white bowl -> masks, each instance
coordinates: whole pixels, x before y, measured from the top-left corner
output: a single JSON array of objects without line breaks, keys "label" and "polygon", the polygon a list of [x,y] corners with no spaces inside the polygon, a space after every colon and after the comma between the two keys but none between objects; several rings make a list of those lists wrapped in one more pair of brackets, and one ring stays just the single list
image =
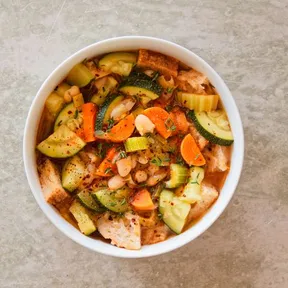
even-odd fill
[{"label": "white bowl", "polygon": [[[113,38],[96,43],[84,48],[70,57],[58,66],[50,75],[43,84],[37,94],[31,106],[26,123],[24,135],[23,154],[25,169],[29,184],[36,200],[43,211],[55,226],[71,239],[80,244],[94,251],[108,255],[129,258],[137,258],[157,255],[171,251],[184,245],[196,238],[213,224],[213,223],[221,214],[231,199],[233,195],[239,180],[242,168],[244,153],[244,140],[242,124],[238,109],[230,92],[224,82],[220,77],[205,61],[195,54],[188,50],[174,43],[156,38],[135,36]],[[73,66],[87,58],[108,52],[126,50],[135,50],[140,48],[144,48],[156,51],[172,56],[206,75],[219,93],[228,115],[234,136],[234,144],[231,161],[231,169],[217,201],[201,220],[188,230],[181,234],[159,243],[142,247],[140,251],[132,251],[116,247],[101,241],[90,238],[82,234],[62,217],[57,212],[54,208],[45,201],[41,189],[37,172],[35,152],[35,142],[38,125],[44,105],[46,99],[49,94],[66,75]]]}]

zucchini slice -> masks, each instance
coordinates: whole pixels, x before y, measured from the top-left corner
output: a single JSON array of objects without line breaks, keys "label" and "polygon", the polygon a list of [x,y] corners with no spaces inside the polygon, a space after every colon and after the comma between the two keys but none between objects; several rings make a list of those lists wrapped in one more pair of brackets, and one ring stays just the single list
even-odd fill
[{"label": "zucchini slice", "polygon": [[116,106],[124,99],[124,96],[112,95],[110,97],[106,98],[106,99],[102,106],[101,106],[97,115],[95,126],[95,130],[98,131],[103,129],[103,124],[108,124],[108,121],[110,118],[111,113]]},{"label": "zucchini slice", "polygon": [[63,108],[65,104],[64,98],[58,95],[56,92],[52,92],[48,97],[45,103],[45,105],[51,115],[56,118],[59,113]]},{"label": "zucchini slice", "polygon": [[66,161],[63,167],[62,172],[62,184],[63,188],[64,188],[70,192],[72,192],[76,189],[78,188],[82,181],[85,173],[85,165],[79,156],[75,155],[67,160]]},{"label": "zucchini slice", "polygon": [[190,176],[189,180],[187,184],[184,188],[179,199],[190,204],[194,204],[196,202],[201,200],[201,182],[203,181],[204,177],[204,169],[199,167],[194,167],[190,168]]},{"label": "zucchini slice", "polygon": [[125,212],[129,209],[128,198],[130,194],[130,190],[128,187],[124,186],[124,187],[115,191],[110,190],[107,188],[100,189],[97,191],[92,193],[92,196],[98,201],[105,207],[110,210],[117,213],[121,213]]},{"label": "zucchini slice", "polygon": [[124,76],[128,76],[130,73],[134,65],[137,61],[137,57],[135,53],[119,52],[114,52],[116,53],[111,53],[106,55],[102,58],[100,59],[99,63],[99,67],[104,71],[110,71],[117,74]]},{"label": "zucchini slice", "polygon": [[162,88],[157,82],[153,81],[148,76],[143,73],[136,73],[138,74],[134,74],[126,79],[121,85],[120,89],[118,90],[125,94],[132,96],[147,97],[153,100],[157,99],[161,94],[162,92]]},{"label": "zucchini slice", "polygon": [[95,86],[97,87],[98,91],[97,93],[92,96],[91,101],[92,102],[99,106],[103,104],[108,94],[112,91],[117,87],[118,83],[113,77],[109,76],[105,77],[104,77],[95,81]]},{"label": "zucchini slice", "polygon": [[197,112],[201,112],[204,111],[209,112],[217,109],[218,102],[219,98],[219,95],[202,95],[186,93],[182,92],[178,92],[176,96],[176,101],[180,103],[183,106],[191,110],[193,110]]},{"label": "zucchini slice", "polygon": [[159,212],[161,213],[162,217],[163,220],[168,227],[177,234],[181,233],[186,222],[186,219],[190,211],[191,207],[191,205],[182,201],[176,196],[174,194],[172,191],[166,190],[165,189],[161,192],[159,202]]},{"label": "zucchini slice", "polygon": [[72,87],[68,84],[64,82],[60,83],[62,84],[59,84],[55,90],[55,91],[59,96],[64,97],[65,92],[71,88]]},{"label": "zucchini slice", "polygon": [[106,211],[106,209],[98,204],[98,203],[92,196],[91,192],[87,190],[84,190],[79,193],[78,192],[77,196],[76,196],[80,203],[85,207],[95,212],[101,213],[105,211]]},{"label": "zucchini slice", "polygon": [[78,201],[74,200],[69,210],[72,214],[76,220],[78,224],[80,230],[83,234],[88,235],[96,231],[96,227],[95,225],[89,216],[89,214],[88,212]]},{"label": "zucchini slice", "polygon": [[54,131],[55,131],[63,124],[65,124],[69,121],[67,120],[73,119],[77,109],[75,107],[73,103],[69,103],[71,104],[66,105],[60,112],[57,118],[56,119],[54,126]]},{"label": "zucchini slice", "polygon": [[198,112],[190,111],[187,116],[192,119],[194,123],[196,128],[202,136],[212,143],[224,146],[230,146],[234,141],[233,135],[226,114],[224,110],[218,110],[211,112]]},{"label": "zucchini slice", "polygon": [[166,181],[165,183],[167,188],[176,188],[183,184],[185,184],[188,180],[188,169],[185,167],[179,164],[171,164],[170,167],[170,180]]},{"label": "zucchini slice", "polygon": [[94,76],[90,71],[83,63],[78,63],[80,64],[76,64],[69,72],[67,76],[66,81],[71,85],[75,85],[81,88],[82,87],[84,87],[90,83],[94,78]]},{"label": "zucchini slice", "polygon": [[61,125],[55,132],[46,139],[37,145],[37,149],[43,154],[50,157],[55,158],[67,158],[72,156],[79,152],[86,144],[86,143],[65,125]]},{"label": "zucchini slice", "polygon": [[127,139],[124,144],[126,152],[131,152],[148,149],[149,145],[149,142],[147,138],[145,137],[131,137]]}]

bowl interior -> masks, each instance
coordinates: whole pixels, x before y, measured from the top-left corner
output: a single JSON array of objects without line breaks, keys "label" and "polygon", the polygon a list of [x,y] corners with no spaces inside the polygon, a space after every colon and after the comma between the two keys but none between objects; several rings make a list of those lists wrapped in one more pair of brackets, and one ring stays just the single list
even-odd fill
[{"label": "bowl interior", "polygon": [[[70,57],[62,63],[54,70],[43,84],[37,94],[31,106],[27,120],[24,134],[23,155],[25,168],[29,184],[36,200],[43,211],[53,224],[65,234],[72,239],[85,247],[104,254],[120,257],[126,257],[130,258],[145,257],[161,254],[178,248],[194,239],[206,230],[220,215],[228,204],[233,195],[239,180],[243,163],[244,147],[244,140],[242,124],[239,113],[233,98],[228,88],[218,74],[202,59],[190,51],[176,44],[156,38],[131,36],[110,39],[99,42],[89,46],[81,50]],[[35,142],[38,126],[45,101],[47,97],[58,83],[64,78],[73,66],[87,58],[114,51],[135,50],[140,48],[144,48],[160,52],[178,59],[189,66],[194,68],[207,76],[218,92],[221,98],[228,115],[235,140],[231,158],[231,168],[217,201],[205,215],[202,219],[189,229],[183,233],[177,236],[156,244],[142,247],[140,251],[132,251],[116,247],[98,240],[93,239],[83,235],[75,228],[61,217],[53,207],[46,203],[41,190],[37,172],[35,150]]]}]

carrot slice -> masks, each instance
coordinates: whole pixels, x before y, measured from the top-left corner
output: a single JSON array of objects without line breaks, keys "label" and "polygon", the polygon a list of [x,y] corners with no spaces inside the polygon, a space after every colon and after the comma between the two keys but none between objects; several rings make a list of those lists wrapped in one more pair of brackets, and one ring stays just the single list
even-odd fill
[{"label": "carrot slice", "polygon": [[189,166],[193,166],[191,165],[198,166],[202,166],[206,164],[206,160],[205,159],[200,151],[200,150],[191,134],[187,134],[182,141],[180,147],[181,154],[183,158]]},{"label": "carrot slice", "polygon": [[145,110],[144,110],[143,114],[147,116],[153,123],[154,124],[157,131],[162,137],[166,139],[172,135],[172,130],[173,132],[176,128],[168,112],[163,109],[159,107],[152,107]]},{"label": "carrot slice", "polygon": [[[174,122],[176,129],[173,133],[173,135],[177,134],[177,132],[183,133],[183,134],[187,132],[188,130],[189,124],[186,118],[185,113],[180,110],[176,110],[169,114]],[[176,134],[175,132],[176,130]]]},{"label": "carrot slice", "polygon": [[108,132],[98,135],[97,134],[97,138],[111,141],[116,143],[125,141],[127,139],[131,136],[135,128],[135,123],[134,125],[135,117],[132,115],[134,114],[130,114],[123,119],[119,122],[119,123],[112,127],[112,129]]},{"label": "carrot slice", "polygon": [[131,204],[134,208],[135,210],[142,211],[146,211],[153,210],[155,209],[155,205],[154,205],[150,194],[148,190],[147,189],[143,189],[143,190],[138,191],[135,195]]},{"label": "carrot slice", "polygon": [[92,142],[96,140],[96,138],[94,135],[94,129],[96,116],[97,110],[95,104],[91,103],[86,103],[82,105],[83,117],[83,124],[85,140],[87,142]]},{"label": "carrot slice", "polygon": [[116,147],[113,147],[108,151],[106,156],[105,158],[100,164],[98,168],[95,173],[96,175],[104,177],[109,177],[113,175],[113,171],[115,171],[116,167],[116,163],[113,163],[113,160],[117,153],[118,153]]}]

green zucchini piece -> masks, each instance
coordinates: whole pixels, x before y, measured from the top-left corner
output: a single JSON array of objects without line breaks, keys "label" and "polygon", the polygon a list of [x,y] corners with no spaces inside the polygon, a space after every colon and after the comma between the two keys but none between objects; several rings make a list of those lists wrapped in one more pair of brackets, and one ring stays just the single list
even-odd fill
[{"label": "green zucchini piece", "polygon": [[[147,97],[153,100],[157,99],[161,94],[162,92],[162,88],[158,83],[151,80],[148,76],[143,73],[138,73],[132,75],[122,82],[121,86],[119,90],[120,91],[125,94],[132,96],[143,97]],[[144,101],[147,102],[147,99]]]},{"label": "green zucchini piece", "polygon": [[66,105],[61,111],[56,119],[54,126],[54,131],[56,131],[62,124],[66,124],[69,120],[74,118],[77,109],[75,107],[73,103],[69,103],[71,104]]},{"label": "green zucchini piece", "polygon": [[182,201],[176,196],[174,194],[172,191],[166,190],[165,189],[161,192],[159,202],[159,212],[161,213],[162,217],[163,220],[168,227],[177,234],[181,233],[186,223],[186,220],[191,208],[191,205]]},{"label": "green zucchini piece", "polygon": [[148,149],[149,145],[149,142],[147,138],[145,137],[131,137],[127,139],[124,144],[126,152],[131,152]]},{"label": "green zucchini piece", "polygon": [[39,144],[37,145],[37,149],[43,154],[50,157],[55,158],[67,158],[72,156],[79,152],[86,144],[86,143],[65,125],[61,125],[55,132]]},{"label": "green zucchini piece", "polygon": [[188,169],[185,167],[179,164],[171,164],[170,167],[170,180],[166,181],[165,183],[167,188],[176,188],[183,184],[187,183],[188,179]]},{"label": "green zucchini piece", "polygon": [[66,81],[71,85],[75,85],[81,88],[82,87],[84,87],[90,83],[94,78],[94,76],[90,71],[83,63],[78,63],[80,64],[76,64],[70,71],[67,76]]},{"label": "green zucchini piece", "polygon": [[224,110],[217,110],[212,112],[199,112],[189,111],[188,117],[192,119],[194,123],[196,128],[202,136],[212,143],[224,146],[230,146],[234,141],[233,135],[226,114]]},{"label": "green zucchini piece", "polygon": [[57,117],[57,116],[59,113],[63,108],[65,104],[63,97],[59,96],[56,92],[52,92],[48,97],[45,103],[45,105],[49,112],[53,117]]},{"label": "green zucchini piece", "polygon": [[96,201],[99,201],[103,206],[112,211],[117,213],[121,213],[125,212],[129,209],[128,198],[130,194],[130,190],[128,187],[124,186],[124,187],[115,191],[110,190],[107,188],[100,189],[97,191],[92,193],[92,196],[95,197]]},{"label": "green zucchini piece", "polygon": [[116,53],[111,53],[106,55],[102,58],[100,60],[98,66],[104,71],[110,71],[117,74],[124,76],[128,76],[130,73],[133,67],[137,61],[137,57],[135,53],[119,52],[114,52]]},{"label": "green zucchini piece", "polygon": [[98,204],[98,203],[92,196],[91,192],[87,190],[84,190],[79,193],[78,192],[77,196],[76,196],[79,201],[84,207],[89,209],[95,212],[101,213],[105,211],[106,211],[106,209]]},{"label": "green zucchini piece", "polygon": [[193,110],[197,112],[203,112],[201,111],[209,112],[217,109],[218,102],[219,98],[219,95],[202,95],[187,93],[182,92],[178,92],[175,97],[176,101],[180,103],[183,106],[191,110]]},{"label": "green zucchini piece", "polygon": [[204,178],[204,169],[200,167],[194,167],[190,168],[190,177],[188,182],[184,188],[180,196],[179,195],[179,199],[190,204],[192,204],[196,202],[201,200],[201,184]]},{"label": "green zucchini piece", "polygon": [[79,156],[76,155],[72,157],[68,159],[67,159],[62,169],[62,184],[63,188],[64,188],[70,192],[73,192],[81,183],[85,174],[85,165],[83,161],[81,160]]},{"label": "green zucchini piece", "polygon": [[112,95],[108,97],[100,108],[98,113],[97,116],[95,124],[95,130],[97,131],[101,131],[103,128],[103,124],[108,124],[108,121],[110,118],[111,113],[116,106],[124,99],[124,96]]},{"label": "green zucchini piece", "polygon": [[68,84],[64,82],[60,83],[62,84],[59,84],[55,90],[55,91],[59,96],[64,97],[65,92],[71,88],[72,87]]},{"label": "green zucchini piece", "polygon": [[88,212],[78,201],[74,200],[69,210],[72,214],[76,220],[78,224],[80,230],[83,234],[88,235],[96,231],[96,227],[94,223],[91,219]]},{"label": "green zucchini piece", "polygon": [[95,81],[95,86],[97,87],[98,91],[97,93],[92,96],[91,101],[92,102],[99,106],[103,104],[108,94],[112,91],[117,87],[118,83],[113,77],[109,76],[105,77],[104,77]]}]

